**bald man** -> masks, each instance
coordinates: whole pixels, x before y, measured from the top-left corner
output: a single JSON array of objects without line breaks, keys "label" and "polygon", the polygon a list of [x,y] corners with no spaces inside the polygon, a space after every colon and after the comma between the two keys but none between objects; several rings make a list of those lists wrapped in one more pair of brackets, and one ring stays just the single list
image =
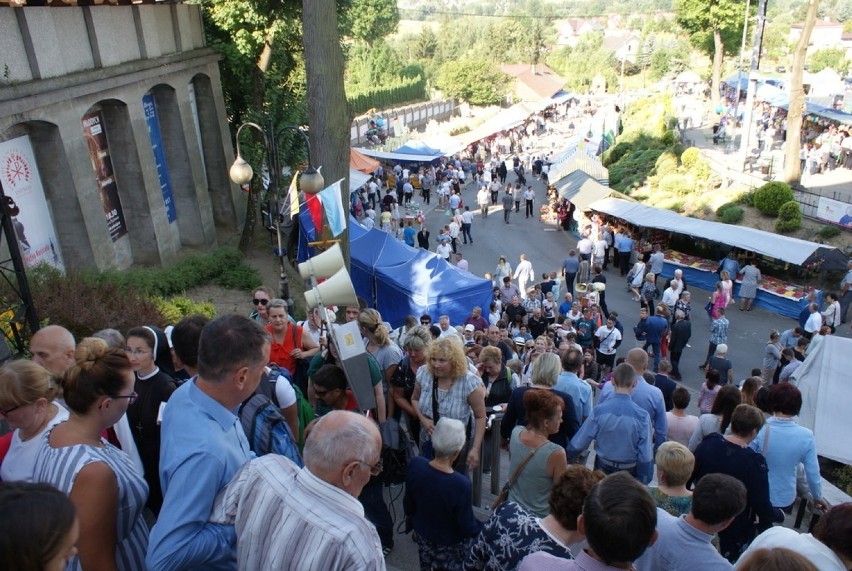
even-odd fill
[{"label": "bald man", "polygon": [[[654,453],[666,441],[667,425],[664,398],[660,389],[647,383],[642,375],[647,369],[649,358],[647,352],[639,348],[634,348],[628,352],[625,362],[633,367],[636,374],[637,383],[631,395],[632,401],[649,413],[654,433]],[[612,383],[606,383],[602,389],[598,404],[602,403],[613,394]]]},{"label": "bald man", "polygon": [[301,469],[282,456],[270,454],[251,461],[242,468],[220,496],[213,510],[211,520],[236,526],[239,569],[261,569],[282,568],[318,571],[345,569],[383,569],[385,565],[380,541],[374,526],[365,519],[363,509],[357,499],[372,474],[380,473],[381,436],[374,423],[358,413],[346,411],[331,411],[319,419],[307,439],[303,456],[305,467]]},{"label": "bald man", "polygon": [[32,361],[42,366],[55,376],[63,374],[74,362],[74,356],[76,344],[74,337],[66,328],[56,325],[49,325],[38,330],[31,338],[29,347],[32,357]]}]

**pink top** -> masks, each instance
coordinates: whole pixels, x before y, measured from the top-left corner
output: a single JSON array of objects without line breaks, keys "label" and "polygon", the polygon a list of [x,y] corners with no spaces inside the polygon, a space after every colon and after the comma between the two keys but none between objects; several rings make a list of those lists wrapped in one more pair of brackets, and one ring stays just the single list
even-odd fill
[{"label": "pink top", "polygon": [[698,403],[699,409],[703,414],[707,414],[711,412],[711,409],[717,395],[721,389],[721,385],[717,385],[712,389],[708,389],[706,382],[702,384],[699,395]]}]

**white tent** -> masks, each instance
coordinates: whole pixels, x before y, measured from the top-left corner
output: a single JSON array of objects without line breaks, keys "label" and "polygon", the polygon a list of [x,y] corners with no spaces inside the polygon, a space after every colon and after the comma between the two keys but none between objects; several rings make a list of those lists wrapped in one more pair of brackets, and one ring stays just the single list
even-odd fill
[{"label": "white tent", "polygon": [[846,258],[835,248],[808,241],[767,232],[745,226],[737,226],[716,222],[687,217],[674,212],[616,198],[608,197],[590,204],[588,209],[600,212],[623,219],[638,226],[662,229],[672,232],[693,236],[755,252],[767,256],[800,265],[813,258],[824,258],[823,269],[845,269]]},{"label": "white tent", "polygon": [[849,413],[849,405],[852,400],[852,385],[849,381],[849,372],[852,367],[852,340],[830,334],[824,338],[792,375],[792,380],[798,387],[802,393],[803,406],[798,419],[799,424],[812,430],[816,439],[817,454],[847,464],[852,464],[852,450],[847,439],[852,432],[852,417]]}]

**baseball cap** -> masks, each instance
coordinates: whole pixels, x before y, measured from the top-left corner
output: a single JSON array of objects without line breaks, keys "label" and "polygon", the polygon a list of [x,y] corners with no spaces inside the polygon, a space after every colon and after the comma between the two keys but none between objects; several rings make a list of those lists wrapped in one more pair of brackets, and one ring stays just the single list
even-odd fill
[{"label": "baseball cap", "polygon": [[517,336],[519,337],[515,337],[513,340],[516,345],[524,346],[525,344],[525,340],[523,337]]},{"label": "baseball cap", "polygon": [[466,324],[464,328],[465,331],[469,331],[473,332],[475,329],[475,327],[471,324]]}]

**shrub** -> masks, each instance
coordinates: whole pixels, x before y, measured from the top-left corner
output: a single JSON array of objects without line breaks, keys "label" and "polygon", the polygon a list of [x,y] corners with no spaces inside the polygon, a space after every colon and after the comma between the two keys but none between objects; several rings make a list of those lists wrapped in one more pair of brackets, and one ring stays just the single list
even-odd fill
[{"label": "shrub", "polygon": [[162,318],[165,323],[174,324],[181,320],[185,316],[199,313],[209,318],[213,318],[216,314],[215,306],[210,302],[196,302],[184,296],[176,296],[170,299],[158,298],[154,298],[154,302]]},{"label": "shrub", "polygon": [[730,208],[734,206],[737,206],[732,202],[727,202],[718,207],[715,212],[716,216],[720,218],[723,216],[725,211]]},{"label": "shrub", "polygon": [[670,152],[663,152],[656,160],[654,170],[655,174],[659,176],[664,176],[668,174],[673,173],[677,170],[678,165],[677,156]]},{"label": "shrub", "polygon": [[658,184],[658,188],[661,193],[665,193],[674,196],[685,196],[691,193],[694,189],[694,182],[691,178],[679,173],[673,172],[661,177]]},{"label": "shrub", "polygon": [[720,218],[723,223],[730,224],[734,224],[738,223],[743,219],[744,215],[744,211],[740,206],[733,205],[724,211]]},{"label": "shrub", "polygon": [[687,170],[691,169],[695,163],[702,159],[699,149],[694,147],[690,147],[683,152],[680,157],[681,163]]},{"label": "shrub", "polygon": [[780,233],[787,233],[792,232],[801,228],[802,216],[800,206],[794,199],[781,205],[778,211],[778,219],[775,224],[776,231]]},{"label": "shrub", "polygon": [[130,287],[118,288],[109,283],[93,283],[79,272],[62,273],[42,266],[30,272],[30,283],[37,315],[48,323],[59,324],[70,330],[78,340],[104,328],[112,327],[123,332],[134,326],[145,325],[164,325],[163,320],[158,311],[155,302],[138,290]]},{"label": "shrub", "polygon": [[781,182],[769,182],[753,192],[753,203],[762,213],[775,216],[779,215],[779,210],[784,204],[794,200],[793,192],[788,184]]},{"label": "shrub", "polygon": [[827,239],[835,237],[840,235],[841,231],[838,227],[834,226],[827,226],[822,227],[819,231],[818,235],[822,238]]},{"label": "shrub", "polygon": [[680,213],[683,212],[685,201],[682,197],[672,196],[671,197],[665,198],[656,203],[657,208],[665,209]]}]

